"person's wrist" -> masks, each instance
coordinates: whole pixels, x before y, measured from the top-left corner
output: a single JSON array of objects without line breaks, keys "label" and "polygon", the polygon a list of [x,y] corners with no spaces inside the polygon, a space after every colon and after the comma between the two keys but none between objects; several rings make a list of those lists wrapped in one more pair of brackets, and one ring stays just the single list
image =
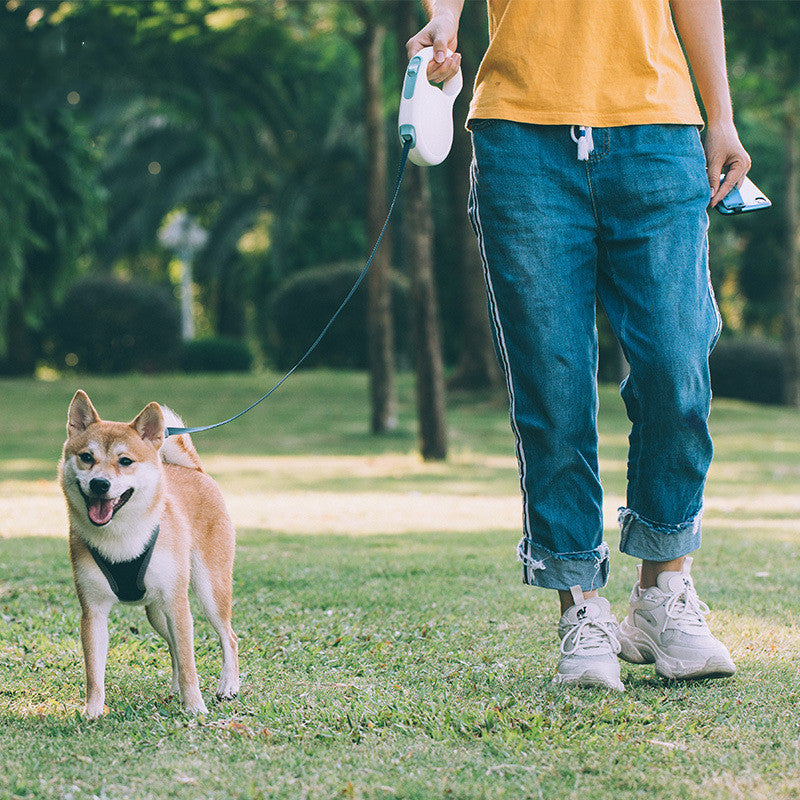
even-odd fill
[{"label": "person's wrist", "polygon": [[721,114],[708,114],[707,127],[717,130],[730,130],[735,131],[735,126],[732,114],[723,113]]},{"label": "person's wrist", "polygon": [[439,32],[447,32],[445,37],[449,40],[453,38],[457,29],[458,19],[456,15],[452,12],[447,10],[443,10],[437,12],[431,19],[431,21]]}]

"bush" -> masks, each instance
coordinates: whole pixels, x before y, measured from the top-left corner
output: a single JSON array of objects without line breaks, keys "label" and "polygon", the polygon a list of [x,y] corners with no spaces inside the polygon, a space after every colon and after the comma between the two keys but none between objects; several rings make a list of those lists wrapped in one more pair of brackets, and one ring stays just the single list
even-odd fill
[{"label": "bush", "polygon": [[[278,370],[290,369],[304,354],[331,318],[354,284],[363,266],[347,263],[305,270],[287,279],[277,287],[270,300],[270,316],[272,327],[265,350],[274,354]],[[368,366],[366,318],[366,287],[363,282],[320,343],[303,365],[362,369]],[[410,321],[408,282],[398,273],[393,272],[391,280],[396,352],[400,357],[407,357],[409,349]]]},{"label": "bush", "polygon": [[165,288],[136,281],[124,281],[104,275],[93,275],[77,281],[69,290],[54,319],[54,348],[59,366],[66,365],[88,373],[158,372],[173,369],[177,366],[180,349],[180,316],[171,291]]},{"label": "bush", "polygon": [[181,356],[181,368],[187,372],[247,372],[252,368],[253,356],[247,344],[234,338],[221,336],[196,340],[184,344]]},{"label": "bush", "polygon": [[767,404],[779,404],[783,402],[784,372],[782,358],[782,347],[776,342],[755,338],[724,338],[719,341],[710,358],[710,364],[712,387],[715,396],[733,398]]}]

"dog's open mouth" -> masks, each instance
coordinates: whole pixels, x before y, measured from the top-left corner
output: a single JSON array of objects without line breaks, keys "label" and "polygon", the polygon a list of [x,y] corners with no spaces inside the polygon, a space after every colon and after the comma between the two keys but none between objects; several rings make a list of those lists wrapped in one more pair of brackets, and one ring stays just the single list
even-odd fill
[{"label": "dog's open mouth", "polygon": [[133,493],[133,488],[129,488],[117,498],[97,498],[88,496],[81,491],[87,506],[88,515],[91,522],[96,525],[101,526],[107,524],[113,517],[116,512],[129,500]]}]

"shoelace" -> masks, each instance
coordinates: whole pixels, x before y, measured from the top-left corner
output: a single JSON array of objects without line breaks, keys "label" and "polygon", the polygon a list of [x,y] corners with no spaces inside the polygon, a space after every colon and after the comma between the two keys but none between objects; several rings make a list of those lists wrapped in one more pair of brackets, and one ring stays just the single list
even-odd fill
[{"label": "shoelace", "polygon": [[705,602],[700,600],[696,591],[692,585],[687,583],[682,590],[670,596],[665,605],[666,616],[662,630],[664,634],[671,620],[676,621],[680,620],[684,626],[698,627],[703,629],[707,627],[703,617],[711,611]]},{"label": "shoelace", "polygon": [[[622,649],[617,637],[617,624],[611,620],[584,619],[571,629],[569,633],[562,638],[560,645],[560,649],[563,655],[573,655],[581,646],[590,647],[600,647],[608,644],[616,655]],[[571,637],[571,645],[566,644]]]}]

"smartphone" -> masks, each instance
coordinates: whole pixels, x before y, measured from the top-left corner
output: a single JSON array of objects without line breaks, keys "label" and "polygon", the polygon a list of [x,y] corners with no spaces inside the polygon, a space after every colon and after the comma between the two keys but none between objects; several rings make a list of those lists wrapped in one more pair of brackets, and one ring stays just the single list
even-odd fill
[{"label": "smartphone", "polygon": [[719,212],[726,215],[743,213],[771,207],[771,202],[766,196],[749,178],[745,177],[741,186],[730,191],[723,200],[718,203],[716,207]]}]

